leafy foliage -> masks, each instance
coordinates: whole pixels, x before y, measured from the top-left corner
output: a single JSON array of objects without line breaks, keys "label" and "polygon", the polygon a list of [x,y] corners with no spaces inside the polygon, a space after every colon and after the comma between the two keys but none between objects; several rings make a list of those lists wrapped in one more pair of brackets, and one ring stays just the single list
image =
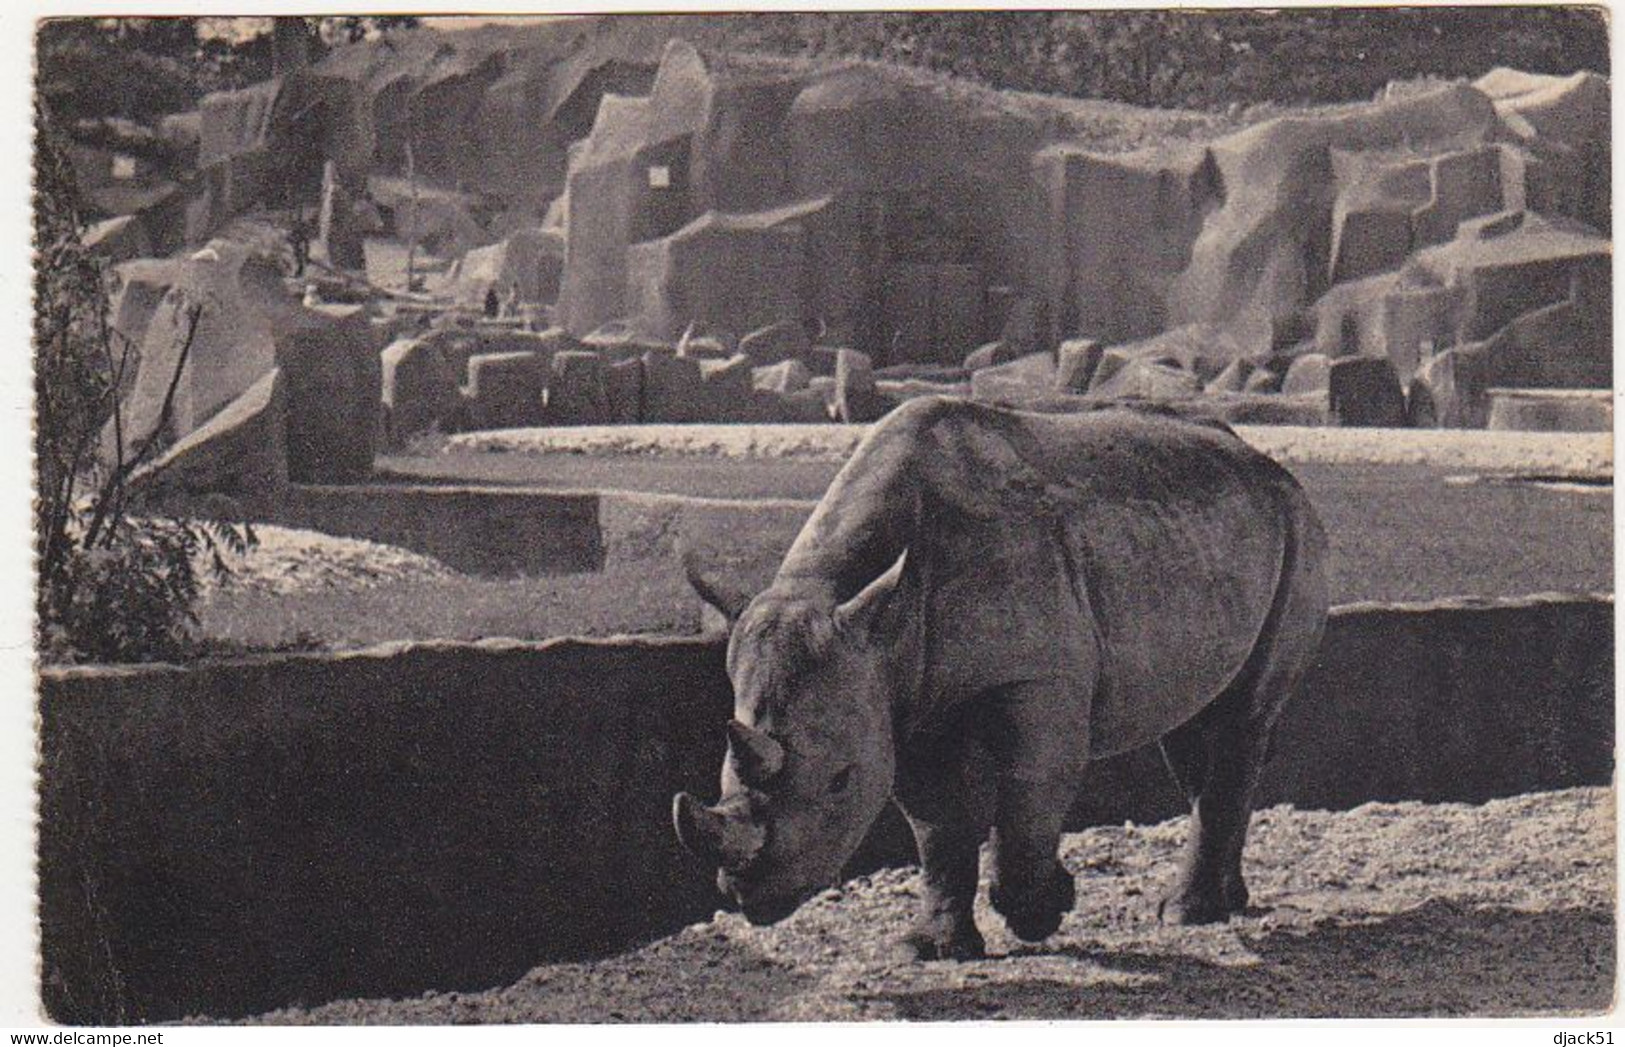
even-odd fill
[{"label": "leafy foliage", "polygon": [[[1304,8],[1284,10],[920,11],[755,14],[750,16],[692,16],[683,32],[731,47],[801,55],[867,57],[921,66],[999,87],[1163,107],[1216,108],[1232,104],[1341,102],[1369,98],[1387,82],[1427,76],[1474,77],[1502,64],[1533,72],[1609,71],[1607,25],[1600,7],[1518,7]],[[272,75],[271,18],[81,18],[45,20],[39,32],[39,86],[60,120],[117,115],[149,123],[161,115],[194,106],[205,92],[243,87]],[[313,53],[421,24],[416,16],[347,16],[306,19]]]},{"label": "leafy foliage", "polygon": [[[156,456],[163,426],[131,453],[116,418],[117,395],[132,355],[107,322],[106,273],[81,244],[77,195],[70,166],[43,111],[38,109],[34,205],[36,378],[36,470],[35,528],[39,581],[36,604],[39,649],[47,660],[128,661],[183,657],[190,649],[202,564],[222,575],[228,572],[221,550],[243,552],[254,539],[250,529],[223,521],[144,518],[131,514],[129,479]],[[190,338],[181,353],[170,395],[186,360]]]},{"label": "leafy foliage", "polygon": [[[80,120],[114,116],[151,124],[161,116],[195,107],[205,93],[242,88],[273,74],[272,18],[155,18],[56,18],[42,21],[38,32],[38,88],[56,118],[69,126]],[[314,52],[419,24],[417,16],[346,16],[306,19]]]},{"label": "leafy foliage", "polygon": [[1561,7],[1498,8],[1372,8],[1260,10],[976,11],[803,14],[754,17],[738,45],[782,53],[875,58],[922,66],[999,87],[1162,107],[1213,108],[1240,103],[1326,103],[1367,99],[1389,82],[1426,76],[1476,77],[1501,64],[1535,72],[1567,74],[1584,68],[1605,74],[1609,69],[1607,27],[1599,8]]}]

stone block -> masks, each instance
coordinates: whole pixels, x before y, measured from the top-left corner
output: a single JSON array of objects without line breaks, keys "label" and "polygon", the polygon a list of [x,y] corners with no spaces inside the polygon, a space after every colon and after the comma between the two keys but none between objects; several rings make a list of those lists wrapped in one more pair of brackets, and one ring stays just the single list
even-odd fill
[{"label": "stone block", "polygon": [[847,424],[872,422],[880,418],[890,406],[876,391],[872,362],[868,355],[854,350],[841,350],[837,355],[833,397],[831,402],[832,412],[836,420]]},{"label": "stone block", "polygon": [[402,339],[393,342],[381,353],[382,387],[386,441],[390,447],[399,448],[413,437],[440,426],[458,406],[458,381],[437,345],[428,340]]},{"label": "stone block", "polygon": [[637,424],[643,422],[644,408],[644,366],[641,357],[611,362],[606,369],[606,383],[611,421],[616,424]]},{"label": "stone block", "polygon": [[1056,392],[1080,394],[1087,392],[1095,371],[1099,367],[1104,351],[1103,344],[1091,339],[1071,339],[1062,342],[1057,349]]},{"label": "stone block", "polygon": [[602,356],[590,351],[566,350],[554,355],[551,362],[551,377],[548,383],[546,401],[546,419],[548,424],[560,426],[609,424],[614,418],[608,383],[608,368]]},{"label": "stone block", "polygon": [[784,395],[807,388],[811,379],[811,374],[806,365],[798,359],[786,359],[780,363],[754,368],[752,374],[753,385],[757,389]]},{"label": "stone block", "polygon": [[541,354],[533,352],[477,353],[468,360],[468,425],[474,429],[497,429],[536,426],[544,423],[548,379],[548,362]]},{"label": "stone block", "polygon": [[795,321],[781,321],[750,332],[739,340],[738,351],[750,357],[756,366],[766,366],[792,359],[800,359],[806,356],[811,347],[804,325]]},{"label": "stone block", "polygon": [[644,423],[679,424],[703,421],[701,410],[704,394],[703,378],[699,361],[677,356],[672,352],[650,350],[643,355],[644,391]]}]

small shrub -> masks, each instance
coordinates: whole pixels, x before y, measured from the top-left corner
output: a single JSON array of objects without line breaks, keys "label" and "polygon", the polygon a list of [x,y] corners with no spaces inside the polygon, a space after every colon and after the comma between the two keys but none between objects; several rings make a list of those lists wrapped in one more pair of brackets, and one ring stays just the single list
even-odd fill
[{"label": "small shrub", "polygon": [[107,322],[106,272],[81,243],[79,209],[72,171],[43,111],[37,109],[35,168],[35,534],[38,563],[36,623],[39,654],[48,661],[136,661],[185,657],[191,648],[201,569],[228,573],[221,549],[243,552],[254,540],[250,528],[226,521],[149,519],[131,513],[129,480],[157,456],[191,343],[187,333],[157,426],[136,448],[129,449],[116,419],[118,393],[132,360],[130,348]]},{"label": "small shrub", "polygon": [[71,542],[57,572],[41,649],[47,660],[110,662],[182,658],[194,653],[195,608],[200,590],[199,564],[224,575],[228,570],[218,552],[222,546],[239,552],[247,548],[247,530],[214,521],[123,518],[111,523],[105,539],[93,546]]}]

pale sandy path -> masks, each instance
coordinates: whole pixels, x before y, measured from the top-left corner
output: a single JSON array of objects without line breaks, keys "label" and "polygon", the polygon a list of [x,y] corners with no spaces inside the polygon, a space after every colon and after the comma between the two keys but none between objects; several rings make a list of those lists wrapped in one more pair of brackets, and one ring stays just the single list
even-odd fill
[{"label": "pale sandy path", "polygon": [[[1494,432],[1475,430],[1398,430],[1257,426],[1241,426],[1236,431],[1252,445],[1286,463],[1427,464],[1445,468],[1591,474],[1607,474],[1612,472],[1612,435],[1605,433]],[[843,458],[867,432],[867,426],[821,425],[685,425],[681,426],[614,426],[499,430],[461,434],[448,440],[447,450],[521,454],[670,455],[740,458]]]}]

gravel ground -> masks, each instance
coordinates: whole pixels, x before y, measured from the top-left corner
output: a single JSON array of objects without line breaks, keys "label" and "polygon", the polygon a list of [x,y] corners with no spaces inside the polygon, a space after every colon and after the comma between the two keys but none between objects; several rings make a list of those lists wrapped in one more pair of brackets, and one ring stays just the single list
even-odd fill
[{"label": "gravel ground", "polygon": [[1246,862],[1255,908],[1223,926],[1167,928],[1156,922],[1154,899],[1169,886],[1187,822],[1097,828],[1065,838],[1062,858],[1079,883],[1079,906],[1050,941],[1035,947],[1014,941],[982,906],[991,958],[973,963],[914,963],[897,959],[893,944],[905,929],[919,885],[914,869],[882,871],[821,895],[779,926],[755,929],[728,913],[626,954],[599,962],[538,967],[512,986],[484,992],[431,994],[405,1001],[341,1001],[310,1010],[274,1012],[257,1023],[642,1022],[723,1021],[1507,1016],[1598,1013],[1612,1006],[1615,966],[1615,813],[1611,789],[1583,788],[1497,800],[1484,805],[1369,804],[1342,814],[1276,807],[1255,814]]},{"label": "gravel ground", "polygon": [[386,544],[260,523],[253,528],[258,542],[241,555],[222,550],[222,558],[233,573],[221,584],[209,570],[203,573],[205,593],[228,587],[277,596],[297,596],[338,589],[349,590],[366,589],[404,580],[443,579],[455,576],[455,571],[432,558]]},{"label": "gravel ground", "polygon": [[[1252,445],[1284,463],[1426,464],[1444,468],[1606,474],[1612,471],[1612,434],[1508,432],[1465,430],[1344,429],[1276,426],[1239,426],[1236,431]],[[447,451],[519,454],[668,455],[734,458],[845,458],[869,427],[838,425],[687,425],[683,426],[616,426],[496,430],[461,434],[446,441]]]}]

